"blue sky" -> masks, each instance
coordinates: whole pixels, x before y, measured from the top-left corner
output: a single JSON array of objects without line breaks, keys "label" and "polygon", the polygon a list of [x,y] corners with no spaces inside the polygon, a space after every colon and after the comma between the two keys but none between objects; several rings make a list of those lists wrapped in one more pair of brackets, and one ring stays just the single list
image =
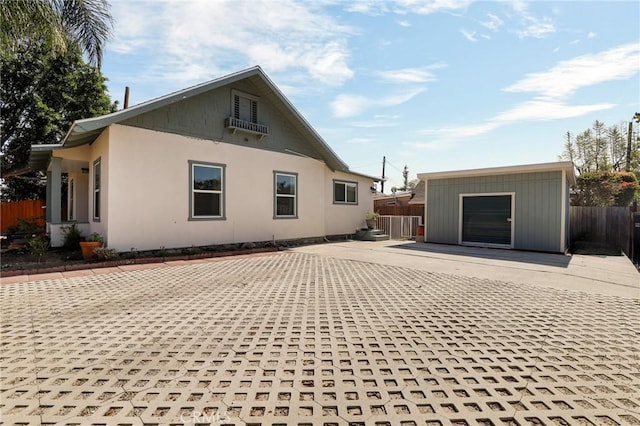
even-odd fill
[{"label": "blue sky", "polygon": [[563,134],[587,130],[596,119],[611,125],[630,120],[640,108],[640,1],[526,1],[404,0],[393,1],[191,0],[135,1],[111,0],[115,34],[107,46],[102,71],[108,79],[109,94],[122,102],[125,86],[131,86],[131,105],[259,64],[321,136],[354,171],[380,176],[383,156],[387,158],[385,190],[402,184],[401,169],[407,164],[412,180],[417,173],[556,161],[563,150]]}]

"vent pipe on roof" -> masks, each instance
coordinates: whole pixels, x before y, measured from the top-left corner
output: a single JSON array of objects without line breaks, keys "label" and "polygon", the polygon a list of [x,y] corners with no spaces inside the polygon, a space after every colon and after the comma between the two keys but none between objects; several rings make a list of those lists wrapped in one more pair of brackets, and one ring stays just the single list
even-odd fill
[{"label": "vent pipe on roof", "polygon": [[124,104],[123,109],[127,109],[129,105],[129,98],[130,90],[129,86],[127,86],[125,87]]}]

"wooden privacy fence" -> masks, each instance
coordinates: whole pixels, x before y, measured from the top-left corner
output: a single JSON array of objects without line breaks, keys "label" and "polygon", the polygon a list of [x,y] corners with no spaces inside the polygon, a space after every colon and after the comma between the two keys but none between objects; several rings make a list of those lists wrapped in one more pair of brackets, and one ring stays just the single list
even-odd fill
[{"label": "wooden privacy fence", "polygon": [[19,218],[20,219],[28,220],[27,219],[37,218],[44,229],[44,217],[45,212],[43,208],[44,204],[44,200],[24,200],[14,202],[0,203],[0,224],[1,222],[0,228],[2,232],[6,232],[7,228],[18,223]]},{"label": "wooden privacy fence", "polygon": [[424,217],[424,204],[409,204],[411,205],[389,206],[384,206],[376,207],[375,210],[378,214],[388,216],[417,216]]},{"label": "wooden privacy fence", "polygon": [[622,251],[631,258],[632,242],[633,231],[632,224],[632,215],[631,208],[627,207],[594,207],[570,206],[570,240],[572,245],[577,241],[586,241],[605,244],[618,252]]}]

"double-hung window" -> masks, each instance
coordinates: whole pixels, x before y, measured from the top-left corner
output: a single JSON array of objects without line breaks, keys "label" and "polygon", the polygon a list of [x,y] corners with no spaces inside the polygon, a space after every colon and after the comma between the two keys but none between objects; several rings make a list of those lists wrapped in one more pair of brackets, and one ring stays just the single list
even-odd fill
[{"label": "double-hung window", "polygon": [[100,195],[101,191],[101,158],[99,158],[93,162],[93,221],[100,221],[101,213],[101,199]]},{"label": "double-hung window", "polygon": [[358,188],[358,184],[355,182],[342,181],[334,180],[334,196],[333,200],[335,204],[357,204],[358,202],[357,198]]},{"label": "double-hung window", "polygon": [[274,171],[274,218],[297,218],[297,197],[298,193],[297,180],[297,173],[292,173],[280,172]]},{"label": "double-hung window", "polygon": [[189,163],[190,171],[190,219],[224,219],[225,212],[224,207],[224,179],[225,165],[190,161]]}]

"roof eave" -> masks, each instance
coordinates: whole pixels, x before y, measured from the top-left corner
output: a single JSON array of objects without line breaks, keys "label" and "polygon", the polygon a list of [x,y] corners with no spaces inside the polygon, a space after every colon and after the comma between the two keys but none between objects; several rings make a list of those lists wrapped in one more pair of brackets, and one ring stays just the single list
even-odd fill
[{"label": "roof eave", "polygon": [[571,185],[575,185],[575,176],[574,165],[570,160],[563,162],[556,162],[532,164],[476,169],[421,173],[417,175],[419,179],[423,181],[433,179],[454,178],[465,177],[512,174],[529,173],[549,171],[563,171],[567,172],[567,179]]}]

